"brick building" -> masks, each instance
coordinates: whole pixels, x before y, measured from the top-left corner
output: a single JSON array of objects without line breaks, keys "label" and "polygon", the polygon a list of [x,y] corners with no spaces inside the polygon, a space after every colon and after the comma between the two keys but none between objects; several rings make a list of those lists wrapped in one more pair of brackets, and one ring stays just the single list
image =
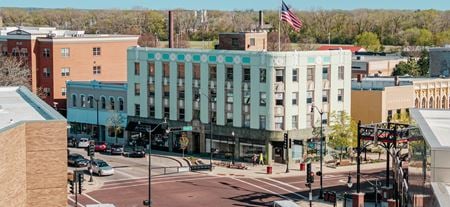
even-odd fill
[{"label": "brick building", "polygon": [[3,55],[20,57],[27,62],[31,70],[32,82],[32,91],[35,92],[39,90],[46,94],[44,100],[49,104],[63,110],[66,106],[66,81],[70,80],[73,81],[96,80],[103,81],[126,81],[126,48],[137,45],[138,36],[126,35],[87,34],[83,31],[57,30],[56,28],[46,27],[8,27],[3,29],[0,36],[0,49]]},{"label": "brick building", "polygon": [[45,206],[60,207],[67,207],[67,163],[66,120],[52,108],[24,87],[0,87],[0,144],[0,195],[0,206],[5,207]]}]

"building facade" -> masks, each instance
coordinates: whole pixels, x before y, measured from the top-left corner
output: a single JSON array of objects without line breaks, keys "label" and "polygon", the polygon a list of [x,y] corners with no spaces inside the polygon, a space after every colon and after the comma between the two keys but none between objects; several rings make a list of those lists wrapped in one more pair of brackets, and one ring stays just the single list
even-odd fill
[{"label": "building facade", "polygon": [[[289,154],[298,159],[303,154],[301,141],[311,137],[311,126],[320,123],[320,117],[317,111],[311,112],[312,103],[324,112],[323,123],[327,126],[330,113],[344,111],[350,114],[350,75],[351,51],[260,52],[221,50],[196,50],[140,48],[135,47],[128,50],[128,108],[129,124],[139,122],[154,126],[166,118],[171,126],[193,125],[193,131],[186,133],[190,140],[189,152],[210,152],[211,147],[216,153],[229,154],[236,158],[245,158],[259,152],[264,152],[269,160],[282,161],[285,153],[282,147],[283,133],[287,132],[290,138],[295,140]],[[152,144],[176,150],[180,134],[171,133],[165,142],[162,138],[156,138],[157,142]],[[209,124],[212,119],[213,126],[213,137],[212,142]]]},{"label": "building facade", "polygon": [[110,82],[88,81],[69,81],[67,84],[67,120],[70,126],[69,135],[75,137],[87,137],[92,138],[109,143],[125,143],[127,136],[125,129],[127,121],[127,82]]},{"label": "building facade", "polygon": [[59,30],[55,28],[47,27],[21,27],[13,28],[9,27],[4,29],[6,30],[6,35],[0,35],[0,42],[2,55],[18,57],[25,61],[31,69],[31,76],[32,80],[31,84],[33,92],[39,92],[47,103],[59,109],[65,109],[67,92],[66,81],[86,81],[90,80],[109,81],[126,81],[126,49],[130,46],[136,46],[138,37],[129,35],[118,35],[86,34],[82,31]]},{"label": "building facade", "polygon": [[362,78],[360,82],[356,79],[352,81],[352,98],[351,102],[352,114],[352,118],[357,121],[360,120],[364,123],[375,123],[387,121],[389,119],[397,119],[401,118],[402,114],[409,114],[409,108],[432,109],[450,109],[450,79],[434,78],[398,78],[397,83],[394,77]]},{"label": "building facade", "polygon": [[450,46],[445,46],[447,47],[435,48],[431,48],[429,49],[430,67],[429,65],[430,71],[430,76],[433,77],[450,77]]},{"label": "building facade", "polygon": [[354,55],[352,61],[352,78],[357,78],[359,74],[363,77],[370,76],[391,76],[393,71],[397,64],[401,62],[407,62],[407,57],[395,56],[385,56],[363,55]]},{"label": "building facade", "polygon": [[66,120],[51,107],[37,97],[24,87],[0,87],[0,143],[0,187],[0,206],[12,206],[16,207],[39,206],[67,207],[67,155]]}]

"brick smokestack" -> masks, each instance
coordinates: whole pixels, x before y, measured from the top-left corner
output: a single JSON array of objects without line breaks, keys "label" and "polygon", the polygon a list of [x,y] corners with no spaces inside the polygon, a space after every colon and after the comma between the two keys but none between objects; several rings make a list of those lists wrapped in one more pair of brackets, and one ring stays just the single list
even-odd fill
[{"label": "brick smokestack", "polygon": [[262,29],[264,25],[264,15],[262,10],[260,10],[259,13],[259,28]]},{"label": "brick smokestack", "polygon": [[174,48],[174,44],[173,46],[174,40],[174,35],[173,31],[174,33],[173,24],[173,11],[170,10],[169,13],[169,48]]}]

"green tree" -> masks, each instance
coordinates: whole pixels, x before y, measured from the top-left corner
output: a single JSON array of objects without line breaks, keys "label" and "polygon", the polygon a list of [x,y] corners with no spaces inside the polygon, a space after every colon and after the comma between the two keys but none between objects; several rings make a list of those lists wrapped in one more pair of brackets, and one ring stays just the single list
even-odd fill
[{"label": "green tree", "polygon": [[404,40],[404,45],[415,46],[428,46],[432,44],[433,42],[433,36],[431,32],[429,30],[425,29],[414,28],[410,28],[406,30],[401,34],[405,39]]},{"label": "green tree", "polygon": [[333,112],[331,115],[331,120],[330,133],[328,134],[329,140],[329,145],[334,148],[340,150],[340,155],[339,157],[341,162],[342,158],[343,150],[349,147],[353,147],[356,145],[357,127],[356,122],[352,121],[350,115],[344,112],[337,113]]},{"label": "green tree", "polygon": [[418,63],[417,65],[417,61],[411,58],[406,62],[403,61],[396,65],[393,72],[392,73],[393,76],[402,76],[409,75],[415,77],[421,76],[420,75],[420,69]]},{"label": "green tree", "polygon": [[364,32],[358,35],[357,35],[355,40],[356,40],[355,44],[362,47],[366,48],[369,51],[379,51],[381,47],[381,44],[377,34],[370,32]]},{"label": "green tree", "polygon": [[113,131],[115,139],[115,144],[119,143],[118,142],[118,138],[117,135],[123,130],[122,126],[125,120],[123,116],[119,113],[117,111],[111,110],[110,112],[110,116],[107,120],[107,122],[106,124],[108,128],[108,131],[111,130]]},{"label": "green tree", "polygon": [[426,50],[422,50],[419,60],[417,61],[418,67],[419,65],[419,70],[420,76],[428,76],[429,72],[429,52]]},{"label": "green tree", "polygon": [[450,44],[450,29],[447,30],[439,33],[438,32],[435,36],[435,41],[434,39],[435,45],[442,46],[447,45],[445,44]]}]

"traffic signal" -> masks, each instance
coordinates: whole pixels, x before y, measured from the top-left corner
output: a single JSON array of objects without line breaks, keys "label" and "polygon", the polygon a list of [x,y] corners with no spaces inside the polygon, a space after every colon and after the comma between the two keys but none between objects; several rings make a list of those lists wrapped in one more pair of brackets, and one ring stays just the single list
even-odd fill
[{"label": "traffic signal", "polygon": [[91,142],[88,147],[88,156],[94,156],[95,150],[95,146],[93,142]]},{"label": "traffic signal", "polygon": [[322,176],[322,172],[321,171],[317,171],[316,174],[318,176]]},{"label": "traffic signal", "polygon": [[84,186],[82,186],[84,179],[84,174],[82,172],[78,172],[77,177],[78,175],[78,182],[79,192],[77,193],[81,194],[82,192],[82,187]]},{"label": "traffic signal", "polygon": [[289,149],[293,148],[292,147],[292,141],[294,140],[290,139],[289,140]]},{"label": "traffic signal", "polygon": [[283,145],[284,149],[288,149],[288,140],[289,142],[288,138],[288,134],[286,133],[284,133],[284,141]]},{"label": "traffic signal", "polygon": [[70,184],[69,188],[70,186],[70,193],[72,194],[76,193],[75,192],[74,186],[75,186],[73,181],[69,181],[69,186]]},{"label": "traffic signal", "polygon": [[311,167],[311,163],[307,163],[307,167],[306,178],[306,182],[309,183],[313,183],[314,181],[314,172],[312,172]]}]

